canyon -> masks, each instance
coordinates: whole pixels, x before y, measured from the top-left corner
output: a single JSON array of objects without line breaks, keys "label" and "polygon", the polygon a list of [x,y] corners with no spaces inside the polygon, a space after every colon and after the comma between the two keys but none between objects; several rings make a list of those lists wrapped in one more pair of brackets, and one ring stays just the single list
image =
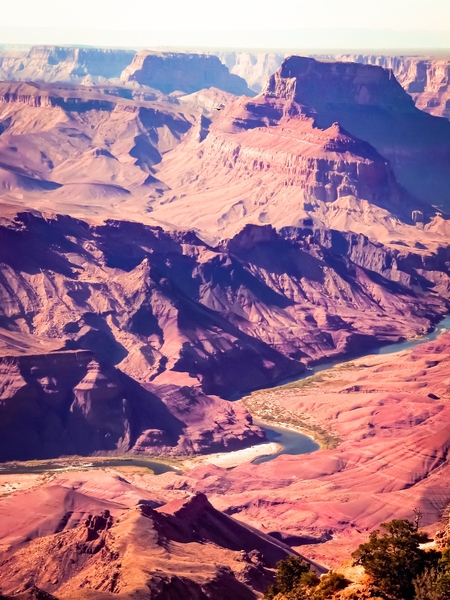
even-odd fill
[{"label": "canyon", "polygon": [[[273,579],[276,562],[289,555],[303,555],[319,573],[339,565],[384,519],[409,518],[418,507],[430,532],[448,503],[447,466],[450,333],[397,354],[375,354],[379,346],[425,335],[450,312],[450,124],[442,111],[421,110],[426,94],[445,85],[445,64],[339,55],[339,61],[296,56],[228,54],[209,55],[48,47],[0,56],[0,113],[0,462],[0,593],[16,598],[147,598],[158,599],[259,598]],[[208,462],[209,455],[257,447],[267,441],[266,428],[283,424],[316,437],[323,447],[312,454],[271,456],[225,468]],[[135,458],[165,462],[172,467],[158,476],[125,460]],[[49,460],[63,460],[59,471],[24,471]],[[307,368],[332,360],[342,364],[309,378]],[[104,457],[124,459],[122,466],[95,466]]]},{"label": "canyon", "polygon": [[[107,82],[149,86],[167,93],[179,90],[189,93],[203,88],[216,87],[237,95],[244,94],[260,93],[269,77],[277,71],[287,56],[298,53],[294,49],[290,52],[197,50],[195,54],[177,51],[165,51],[83,48],[72,48],[53,46],[33,46],[28,50],[0,49],[0,80],[55,82],[69,82],[86,85],[103,84]],[[309,57],[327,61],[342,61],[376,65],[392,71],[397,80],[413,98],[418,108],[436,116],[450,117],[449,56],[442,51],[428,56],[409,54],[328,53],[305,53]],[[216,62],[216,56],[226,69]]]},{"label": "canyon", "polygon": [[[427,56],[419,55],[346,53],[326,53],[322,54],[306,54],[306,56],[330,62],[341,61],[375,65],[391,70],[396,79],[413,98],[417,107],[425,112],[450,119],[450,58],[448,54],[443,53]],[[286,57],[296,52],[273,53],[267,52],[222,52],[214,52],[229,69],[231,73],[235,74],[246,80],[250,88],[259,94],[262,90],[267,79],[278,70]]]}]

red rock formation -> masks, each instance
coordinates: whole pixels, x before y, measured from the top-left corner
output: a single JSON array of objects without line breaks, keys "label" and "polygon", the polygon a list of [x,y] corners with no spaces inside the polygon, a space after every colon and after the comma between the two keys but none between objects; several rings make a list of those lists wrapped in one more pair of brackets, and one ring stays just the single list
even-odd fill
[{"label": "red rock formation", "polygon": [[[157,166],[157,176],[171,186],[170,194],[153,206],[153,216],[178,227],[186,223],[201,230],[203,236],[210,239],[215,231],[224,236],[235,234],[243,223],[269,223],[279,226],[296,225],[301,219],[308,218],[327,227],[363,232],[377,239],[392,240],[417,236],[401,223],[411,223],[412,210],[420,210],[428,214],[426,222],[436,210],[416,202],[413,196],[421,194],[424,199],[436,199],[436,189],[411,182],[420,172],[412,165],[420,154],[422,167],[434,177],[431,186],[439,187],[442,199],[447,195],[448,160],[447,123],[430,117],[415,109],[411,99],[389,73],[381,68],[347,63],[320,63],[311,59],[290,57],[269,81],[263,92],[253,100],[241,98],[229,103],[211,125],[194,131]],[[409,194],[396,182],[396,175],[405,183],[405,172],[410,179],[408,184],[414,195]],[[432,138],[441,140],[434,150],[430,146]],[[398,123],[394,129],[389,124],[392,120]],[[411,143],[415,149],[411,162]],[[392,158],[392,167],[385,158]]]},{"label": "red rock formation", "polygon": [[30,355],[4,358],[0,360],[1,391],[0,396],[0,460],[4,461],[49,458],[65,455],[88,455],[96,452],[190,454],[234,449],[262,441],[264,437],[260,429],[253,426],[247,412],[239,406],[234,407],[225,401],[204,396],[197,391],[187,387],[179,389],[173,386],[158,387],[149,385],[143,387],[117,370],[97,363],[90,352],[60,352],[38,356]]},{"label": "red rock formation", "polygon": [[298,416],[311,426],[319,426],[341,439],[339,446],[332,450],[321,450],[307,456],[283,456],[259,465],[242,465],[230,471],[210,466],[197,467],[177,484],[180,488],[206,492],[216,507],[266,531],[279,531],[292,535],[308,534],[312,535],[331,534],[333,539],[322,546],[302,547],[302,552],[329,565],[336,565],[355,548],[366,532],[393,518],[412,518],[414,509],[419,507],[423,514],[422,526],[436,523],[450,496],[448,454],[450,443],[449,410],[450,378],[450,332],[435,340],[399,354],[371,356],[322,373],[311,381],[257,393],[252,404],[264,406],[264,411],[287,411]]},{"label": "red rock formation", "polygon": [[[127,222],[110,222],[98,227],[66,217],[46,217],[24,213],[7,222],[1,230],[0,254],[3,267],[2,292],[3,326],[16,331],[65,340],[66,348],[91,350],[133,377],[146,382],[190,384],[200,382],[204,392],[224,395],[261,386],[303,371],[301,360],[310,361],[358,351],[362,344],[376,344],[428,329],[448,308],[448,249],[433,253],[391,250],[362,236],[317,230],[310,227],[285,229],[278,233],[270,227],[249,226],[234,238],[213,249],[191,233],[165,233],[160,229]],[[336,327],[334,316],[340,317],[340,327]]]},{"label": "red rock formation", "polygon": [[238,598],[249,599],[259,597],[273,579],[273,568],[277,561],[287,556],[290,551],[283,544],[240,523],[214,509],[204,495],[199,494],[188,500],[171,502],[155,510],[145,501],[132,509],[123,510],[119,519],[112,518],[108,510],[99,515],[90,515],[80,527],[40,538],[18,547],[13,547],[3,555],[0,570],[1,592],[10,593],[37,586],[41,589],[55,594],[62,599],[76,594],[77,598],[108,598],[117,596],[166,600],[179,598],[226,599]]},{"label": "red rock formation", "polygon": [[438,56],[433,57],[412,55],[413,56],[359,55],[334,55],[332,60],[341,60],[381,66],[392,71],[396,78],[402,86],[413,98],[418,108],[433,115],[450,118],[450,61],[448,57]]}]

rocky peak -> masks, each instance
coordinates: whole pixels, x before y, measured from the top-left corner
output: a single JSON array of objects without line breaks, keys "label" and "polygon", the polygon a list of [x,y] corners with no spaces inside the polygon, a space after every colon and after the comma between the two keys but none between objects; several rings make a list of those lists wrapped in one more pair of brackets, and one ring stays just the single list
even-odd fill
[{"label": "rocky peak", "polygon": [[92,541],[98,538],[101,532],[105,531],[111,528],[113,524],[113,518],[108,509],[102,511],[100,515],[89,515],[85,521],[85,525],[87,532],[87,541]]},{"label": "rocky peak", "polygon": [[300,56],[291,56],[286,58],[278,71],[270,77],[262,93],[271,96],[294,100],[300,104],[305,104],[316,108],[334,102],[343,105],[364,105],[389,107],[403,110],[413,110],[414,103],[395,78],[392,72],[377,66],[346,62],[321,62],[314,59]]}]

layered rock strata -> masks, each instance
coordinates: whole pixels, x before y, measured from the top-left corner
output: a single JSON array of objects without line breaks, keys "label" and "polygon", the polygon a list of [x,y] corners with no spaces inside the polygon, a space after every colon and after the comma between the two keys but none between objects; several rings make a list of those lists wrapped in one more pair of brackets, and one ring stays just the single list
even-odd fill
[{"label": "layered rock strata", "polygon": [[134,82],[160,90],[166,94],[176,91],[181,91],[187,94],[195,92],[205,88],[214,87],[236,95],[252,94],[244,79],[236,75],[230,73],[228,69],[216,56],[199,54],[191,54],[167,52],[166,53],[145,51],[139,51],[131,63],[121,74],[121,81],[127,83]]},{"label": "layered rock strata", "polygon": [[3,222],[0,239],[2,327],[10,331],[61,340],[66,349],[88,349],[142,382],[200,384],[204,392],[226,396],[247,389],[264,386],[303,371],[305,363],[359,351],[361,347],[399,339],[429,329],[448,309],[449,283],[448,248],[431,252],[391,249],[368,240],[365,236],[308,227],[276,230],[269,226],[249,226],[230,240],[212,248],[192,232],[172,233],[135,223],[113,221],[97,226],[63,216],[50,217],[24,212]]},{"label": "layered rock strata", "polygon": [[338,366],[308,379],[279,388],[255,393],[244,402],[260,418],[288,418],[302,420],[310,431],[321,427],[339,440],[338,447],[298,457],[286,455],[258,465],[242,465],[228,472],[218,467],[201,465],[189,473],[176,484],[183,489],[206,491],[216,507],[267,532],[275,532],[285,538],[308,534],[316,537],[331,536],[327,543],[302,546],[302,553],[329,566],[335,566],[346,559],[372,529],[394,518],[414,519],[414,510],[421,509],[423,527],[436,524],[447,504],[450,491],[448,483],[450,436],[448,421],[450,385],[449,372],[450,350],[450,333],[446,332],[436,340],[398,354],[371,356]]},{"label": "layered rock strata", "polygon": [[49,82],[58,81],[69,81],[79,83],[86,78],[96,82],[113,78],[118,78],[124,69],[128,66],[135,56],[135,51],[118,49],[80,48],[55,46],[34,46],[28,51],[21,52],[17,51],[12,52],[4,51],[0,52],[0,79],[7,80],[43,81]]},{"label": "layered rock strata", "polygon": [[113,367],[99,363],[88,350],[37,355],[12,356],[0,358],[0,422],[0,461],[56,458],[63,455],[87,455],[95,453],[172,454],[185,454],[232,450],[261,442],[264,438],[262,431],[251,424],[251,420],[246,410],[215,398],[207,397],[192,388],[187,387],[140,385]]}]

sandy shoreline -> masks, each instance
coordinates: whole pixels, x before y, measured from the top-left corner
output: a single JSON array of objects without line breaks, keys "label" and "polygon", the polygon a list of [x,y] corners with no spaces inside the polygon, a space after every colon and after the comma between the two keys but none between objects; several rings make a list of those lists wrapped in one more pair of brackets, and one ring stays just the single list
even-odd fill
[{"label": "sandy shoreline", "polygon": [[231,468],[246,462],[250,462],[259,457],[274,454],[281,450],[281,446],[273,441],[268,443],[260,444],[243,449],[235,451],[212,454],[197,457],[185,460],[181,464],[186,468],[193,468],[202,464],[211,464],[225,468]]}]

